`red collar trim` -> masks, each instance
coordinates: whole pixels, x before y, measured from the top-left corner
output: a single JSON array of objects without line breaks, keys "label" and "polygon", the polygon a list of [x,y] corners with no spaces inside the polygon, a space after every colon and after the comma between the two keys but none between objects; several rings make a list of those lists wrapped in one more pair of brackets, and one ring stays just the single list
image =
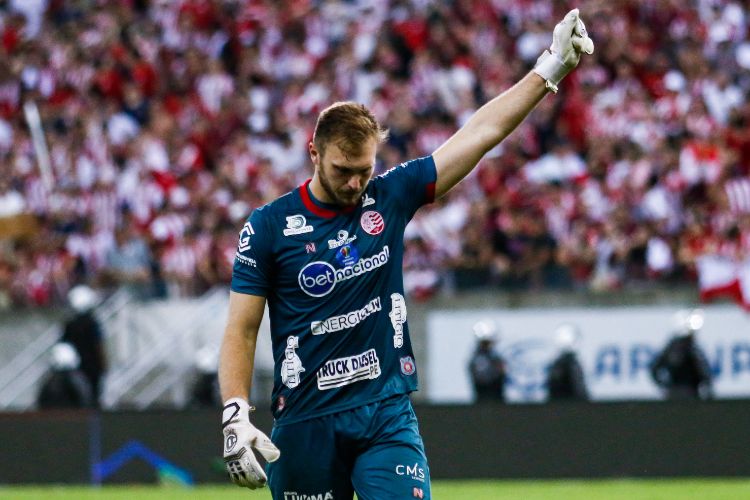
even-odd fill
[{"label": "red collar trim", "polygon": [[313,200],[308,189],[310,183],[312,179],[310,178],[305,181],[299,188],[299,193],[303,203],[309,211],[318,216],[325,218],[331,218],[343,213],[350,213],[355,209],[356,205],[345,207],[338,210],[334,210],[319,206]]}]

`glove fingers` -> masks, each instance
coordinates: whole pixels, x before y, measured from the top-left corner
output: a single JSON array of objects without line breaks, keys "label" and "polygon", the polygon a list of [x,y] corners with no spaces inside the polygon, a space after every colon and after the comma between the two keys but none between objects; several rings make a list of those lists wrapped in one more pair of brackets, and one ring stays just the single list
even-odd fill
[{"label": "glove fingers", "polygon": [[256,489],[255,485],[251,484],[245,472],[232,473],[229,473],[230,479],[237,485],[242,487],[246,487],[252,489]]},{"label": "glove fingers", "polygon": [[264,447],[260,446],[256,446],[256,448],[266,461],[271,462],[277,461],[280,456],[280,451],[272,443],[270,446]]},{"label": "glove fingers", "polygon": [[589,54],[593,54],[594,50],[594,45],[593,41],[589,38],[585,37],[583,41],[582,49],[584,53]]},{"label": "glove fingers", "polygon": [[267,478],[262,468],[253,454],[250,448],[244,447],[237,455],[225,458],[227,470],[231,479],[235,484],[252,489],[258,488],[265,485]]},{"label": "glove fingers", "polygon": [[582,37],[586,37],[587,35],[587,31],[584,22],[579,18],[578,18],[575,25],[574,32],[575,34],[580,36]]},{"label": "glove fingers", "polygon": [[561,22],[561,23],[571,27],[572,28],[578,24],[579,20],[579,9],[576,8],[568,12]]},{"label": "glove fingers", "polygon": [[244,471],[247,481],[251,488],[261,487],[265,485],[267,478],[262,468],[250,449],[249,454],[245,457],[244,464]]},{"label": "glove fingers", "polygon": [[244,469],[236,466],[231,467],[229,463],[227,463],[228,474],[232,482],[239,486],[254,489],[257,487],[250,479],[250,478]]},{"label": "glove fingers", "polygon": [[[588,54],[592,54],[594,49],[593,41],[589,38],[584,22],[578,17],[574,30],[573,43],[577,50],[584,52]],[[579,36],[582,40],[577,43],[575,39]]]},{"label": "glove fingers", "polygon": [[258,435],[255,439],[253,446],[263,457],[267,462],[275,462],[280,456],[280,451],[264,433],[258,431]]},{"label": "glove fingers", "polygon": [[586,37],[582,37],[577,35],[574,35],[571,40],[574,48],[579,53],[583,52],[587,54],[592,54],[594,50],[593,42],[590,38]]}]

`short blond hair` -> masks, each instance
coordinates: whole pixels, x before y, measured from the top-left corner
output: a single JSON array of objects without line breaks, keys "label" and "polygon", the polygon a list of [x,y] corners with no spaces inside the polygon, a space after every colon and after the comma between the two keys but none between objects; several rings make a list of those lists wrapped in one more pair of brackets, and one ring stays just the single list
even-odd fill
[{"label": "short blond hair", "polygon": [[381,126],[370,110],[364,105],[349,101],[341,101],[330,105],[319,114],[313,136],[313,143],[322,156],[327,145],[332,143],[339,147],[347,156],[351,155],[357,156],[368,139],[375,138],[381,145],[388,137],[388,130]]}]

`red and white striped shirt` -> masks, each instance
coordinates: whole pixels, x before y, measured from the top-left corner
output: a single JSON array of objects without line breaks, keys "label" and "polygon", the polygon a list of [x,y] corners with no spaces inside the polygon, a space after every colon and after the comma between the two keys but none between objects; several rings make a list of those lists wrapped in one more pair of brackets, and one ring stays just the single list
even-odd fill
[{"label": "red and white striped shirt", "polygon": [[739,178],[731,179],[725,183],[725,190],[727,197],[730,211],[735,214],[750,213],[750,178],[746,177]]}]

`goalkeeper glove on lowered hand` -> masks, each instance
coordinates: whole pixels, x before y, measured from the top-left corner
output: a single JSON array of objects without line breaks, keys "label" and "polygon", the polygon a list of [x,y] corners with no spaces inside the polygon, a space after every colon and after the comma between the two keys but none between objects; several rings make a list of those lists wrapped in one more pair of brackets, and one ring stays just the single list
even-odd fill
[{"label": "goalkeeper glove on lowered hand", "polygon": [[545,50],[543,54],[539,57],[533,70],[546,81],[547,88],[553,92],[557,92],[560,81],[577,66],[582,53],[592,54],[594,50],[594,43],[588,36],[584,23],[580,18],[578,9],[573,9],[555,26],[553,33],[553,42],[549,50]]},{"label": "goalkeeper glove on lowered hand", "polygon": [[279,459],[280,452],[267,436],[250,423],[250,412],[254,410],[246,401],[240,398],[233,398],[226,401],[223,412],[222,425],[224,440],[224,459],[227,470],[231,479],[235,484],[253,489],[265,486],[267,478],[253,451],[255,448],[269,463]]}]

